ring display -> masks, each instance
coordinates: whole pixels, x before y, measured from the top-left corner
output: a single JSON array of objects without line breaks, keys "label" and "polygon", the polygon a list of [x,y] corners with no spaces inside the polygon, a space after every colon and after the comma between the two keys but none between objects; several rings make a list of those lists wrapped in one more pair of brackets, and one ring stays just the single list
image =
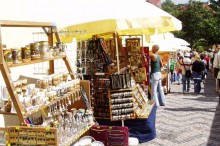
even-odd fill
[{"label": "ring display", "polygon": [[134,109],[134,101],[133,99],[131,90],[125,91],[121,90],[123,91],[114,92],[110,94],[109,93],[110,107],[111,120],[114,121],[127,119],[131,119],[135,118]]}]

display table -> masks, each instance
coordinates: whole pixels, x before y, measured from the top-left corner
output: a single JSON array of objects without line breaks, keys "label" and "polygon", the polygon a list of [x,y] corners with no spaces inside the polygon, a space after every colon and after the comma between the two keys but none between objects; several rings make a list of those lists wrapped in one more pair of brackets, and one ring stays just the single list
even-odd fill
[{"label": "display table", "polygon": [[[156,106],[155,104],[148,118],[140,118],[129,120],[125,120],[123,124],[129,128],[129,137],[134,137],[138,138],[140,144],[141,143],[147,142],[155,138],[156,136],[155,120],[156,118]],[[101,119],[97,119],[97,121],[99,124],[100,125],[117,126],[121,126],[122,124],[122,122],[120,121],[113,121]]]}]

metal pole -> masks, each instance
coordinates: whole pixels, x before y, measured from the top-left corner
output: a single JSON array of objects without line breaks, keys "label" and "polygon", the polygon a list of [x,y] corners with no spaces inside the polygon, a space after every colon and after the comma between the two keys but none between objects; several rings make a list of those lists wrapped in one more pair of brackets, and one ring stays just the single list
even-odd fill
[{"label": "metal pole", "polygon": [[1,24],[0,27],[0,64],[3,64],[3,48],[2,43],[1,30]]}]

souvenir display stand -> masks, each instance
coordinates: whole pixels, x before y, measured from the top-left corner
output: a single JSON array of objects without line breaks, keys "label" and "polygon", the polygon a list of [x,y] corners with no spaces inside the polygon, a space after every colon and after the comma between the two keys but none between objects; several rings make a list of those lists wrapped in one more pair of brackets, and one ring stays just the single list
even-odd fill
[{"label": "souvenir display stand", "polygon": [[169,69],[169,65],[170,55],[171,52],[160,52],[159,50],[159,54],[161,58],[162,62],[162,67],[163,65],[161,73],[162,75],[162,84],[164,91],[165,94],[168,94],[169,93],[171,89],[170,82],[170,77],[169,73],[170,73]]},{"label": "souvenir display stand", "polygon": [[[5,111],[0,111],[0,114],[17,115],[20,122],[20,125],[1,128],[1,132],[5,130],[6,139],[6,144],[17,145],[70,145],[87,132],[94,123],[92,113],[85,104],[85,99],[90,105],[90,82],[82,80],[74,79],[73,73],[68,60],[63,50],[64,48],[63,44],[60,40],[56,27],[54,23],[46,22],[9,21],[0,21],[0,69],[12,102],[16,112],[15,114]],[[31,58],[22,58],[21,62],[17,60],[16,51],[12,52],[13,63],[6,62],[4,58],[3,48],[1,36],[1,27],[24,27],[43,28],[44,31],[48,38],[48,42],[41,42],[44,49],[48,46],[52,47],[53,55],[51,58],[44,55],[50,52],[38,52],[37,48],[39,44],[34,44],[35,50],[30,50]],[[27,79],[20,79],[16,81],[12,81],[10,74],[10,68],[33,64],[42,62],[49,62],[49,75],[44,80],[38,79],[35,81],[39,87],[38,90],[31,86],[27,85],[28,83]],[[54,59],[62,59],[65,63],[68,72],[64,73],[54,74]],[[27,92],[31,92],[31,102],[25,102]],[[54,41],[54,35],[56,39],[56,47],[53,47]],[[69,74],[72,80],[66,79]],[[5,110],[7,110],[7,106],[5,104]],[[42,93],[42,95],[37,95],[38,93]],[[30,125],[34,127],[28,127],[27,125]],[[37,98],[33,98],[37,96]]]},{"label": "souvenir display stand", "polygon": [[169,65],[170,67],[170,62],[171,58],[176,62],[177,57],[177,53],[174,51],[170,52],[159,52],[160,57],[161,56],[163,67],[163,69],[161,73],[162,73],[162,84],[164,87],[165,94],[170,93],[171,87],[170,74],[170,70]]},{"label": "souvenir display stand", "polygon": [[[142,47],[142,35],[132,36],[119,36],[114,33],[97,34],[91,40],[87,40],[85,52],[82,59],[80,54],[79,56],[78,68],[81,68],[78,73],[83,75],[83,79],[91,81],[91,99],[95,117],[99,124],[104,125],[113,125],[118,122],[117,126],[128,126],[129,128],[139,123],[140,128],[142,126],[147,129],[151,129],[143,132],[141,136],[138,134],[138,128],[133,131],[129,131],[130,135],[138,138],[140,142],[145,142],[151,139],[155,138],[155,118],[156,110],[154,102],[150,102],[145,91],[149,77],[146,69],[149,65],[148,57],[149,53],[146,53]],[[146,137],[141,140],[142,136]],[[122,45],[123,40],[125,44]],[[128,125],[127,123],[133,123]],[[146,136],[150,134],[150,137]],[[125,42],[124,37],[126,37]]]}]

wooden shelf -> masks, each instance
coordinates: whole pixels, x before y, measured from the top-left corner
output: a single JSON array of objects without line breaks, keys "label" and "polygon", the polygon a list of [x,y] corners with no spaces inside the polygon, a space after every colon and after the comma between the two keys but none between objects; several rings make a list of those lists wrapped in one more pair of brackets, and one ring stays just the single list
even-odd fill
[{"label": "wooden shelf", "polygon": [[31,60],[31,61],[26,63],[22,63],[9,65],[7,66],[11,68],[13,67],[17,67],[27,65],[38,63],[49,61],[61,59],[66,58],[66,55],[61,55],[63,56],[54,57],[56,58],[45,59],[41,59]]},{"label": "wooden shelf", "polygon": [[93,117],[96,119],[103,119],[110,120],[110,116],[109,118],[105,117]]},{"label": "wooden shelf", "polygon": [[8,112],[0,111],[0,114],[11,115],[17,115],[17,113],[12,113]]},{"label": "wooden shelf", "polygon": [[[137,118],[142,118],[143,119],[148,118],[155,104],[155,102],[151,103],[153,102],[149,102],[146,106],[149,106],[144,108],[148,108],[150,110],[146,110],[144,114],[142,115],[144,116],[137,116]],[[142,112],[144,112],[143,110]]]},{"label": "wooden shelf", "polygon": [[117,92],[130,91],[133,89],[131,88],[127,88],[123,89],[113,90],[110,90],[110,92]]},{"label": "wooden shelf", "polygon": [[77,138],[78,139],[83,135],[90,130],[90,129],[95,123],[91,125],[85,129],[82,130],[82,132],[81,130],[77,136],[73,137],[71,141],[69,142],[68,143],[66,146],[70,146],[71,145],[75,142],[76,142]]},{"label": "wooden shelf", "polygon": [[58,102],[59,101],[60,101],[66,98],[66,96],[62,96],[58,98],[57,99],[52,101],[48,104],[43,105],[38,108],[35,109],[30,111],[31,112],[25,113],[24,114],[24,118],[26,118],[31,115],[35,113],[48,107]]},{"label": "wooden shelf", "polygon": [[111,119],[111,121],[118,121],[127,120],[136,119],[136,117],[131,117],[133,118],[123,118],[116,120]]},{"label": "wooden shelf", "polygon": [[[4,80],[13,103],[19,119],[21,124],[25,122],[25,118],[24,117],[25,113],[21,103],[20,102],[17,94],[15,94],[15,88],[13,84],[12,79],[10,75],[10,70],[7,68],[12,67],[17,67],[43,62],[49,61],[49,66],[48,73],[49,75],[54,74],[55,70],[54,68],[55,64],[54,65],[54,60],[58,59],[62,59],[64,62],[66,66],[69,73],[71,73],[71,78],[74,79],[74,75],[72,74],[73,72],[68,59],[65,55],[49,59],[41,59],[33,60],[27,63],[15,64],[9,65],[11,64],[6,64],[6,63],[3,56],[3,48],[4,48],[1,43],[0,46],[0,69]],[[24,21],[20,21],[4,20],[0,20],[0,28],[3,27],[37,27],[42,28],[45,34],[47,35],[49,47],[54,45],[54,41],[59,42],[61,42],[60,39],[55,23],[51,22],[44,22]],[[0,38],[0,42],[2,42],[2,37],[1,37]],[[0,37],[1,33],[0,31]]]},{"label": "wooden shelf", "polygon": [[51,22],[40,22],[24,21],[17,21],[5,20],[1,20],[0,23],[1,27],[47,27],[56,26],[56,24]]}]

